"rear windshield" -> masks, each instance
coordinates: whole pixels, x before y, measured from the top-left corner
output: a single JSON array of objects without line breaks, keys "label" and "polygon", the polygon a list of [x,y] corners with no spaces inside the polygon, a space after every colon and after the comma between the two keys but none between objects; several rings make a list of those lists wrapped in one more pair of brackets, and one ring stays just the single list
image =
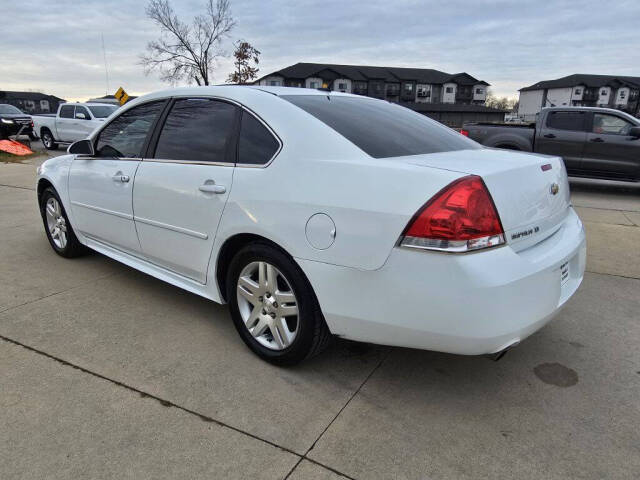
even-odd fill
[{"label": "rear windshield", "polygon": [[105,118],[115,111],[118,107],[114,106],[94,105],[86,105],[90,110],[95,118]]},{"label": "rear windshield", "polygon": [[423,115],[401,106],[380,100],[342,96],[306,95],[289,95],[282,98],[301,108],[326,124],[372,157],[382,158],[482,148],[476,143],[453,130]]}]

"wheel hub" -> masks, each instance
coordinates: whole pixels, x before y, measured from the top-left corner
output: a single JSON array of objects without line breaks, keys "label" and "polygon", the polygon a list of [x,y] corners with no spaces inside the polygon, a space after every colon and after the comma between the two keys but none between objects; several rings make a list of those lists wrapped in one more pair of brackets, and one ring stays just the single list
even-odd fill
[{"label": "wheel hub", "polygon": [[252,262],[243,269],[238,279],[237,290],[238,307],[246,328],[255,339],[262,345],[273,350],[282,350],[290,346],[298,333],[298,310],[296,297],[288,281],[277,268],[266,262]]}]

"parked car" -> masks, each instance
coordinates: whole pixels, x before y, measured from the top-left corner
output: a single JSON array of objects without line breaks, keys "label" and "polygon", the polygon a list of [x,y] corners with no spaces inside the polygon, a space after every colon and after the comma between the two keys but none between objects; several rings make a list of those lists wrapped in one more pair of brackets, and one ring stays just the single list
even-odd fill
[{"label": "parked car", "polygon": [[33,117],[35,130],[40,137],[46,149],[57,149],[59,144],[70,144],[78,140],[86,138],[94,129],[102,124],[118,107],[111,104],[85,103],[66,103],[60,105],[55,115],[37,115]]},{"label": "parked car", "polygon": [[33,122],[31,116],[25,114],[20,110],[14,106],[9,104],[0,104],[0,139],[5,139],[10,136],[15,135],[22,129],[22,134],[28,135],[32,140],[36,138],[33,134]]},{"label": "parked car", "polygon": [[589,107],[556,107],[543,109],[539,114],[536,122],[525,126],[482,123],[473,123],[465,124],[461,132],[470,138],[486,146],[562,156],[569,175],[593,178],[640,181],[640,120],[626,113],[613,109]]},{"label": "parked car", "polygon": [[127,104],[86,139],[70,145],[69,154],[48,160],[38,169],[37,194],[46,233],[53,250],[64,257],[78,256],[88,247],[167,282],[230,307],[232,319],[243,341],[260,357],[277,364],[292,364],[321,351],[332,334],[348,339],[465,354],[500,354],[546,324],[575,292],[583,278],[586,254],[584,228],[571,205],[567,177],[561,159],[487,149],[429,118],[392,103],[356,95],[286,87],[218,86],[175,89],[146,95]]}]

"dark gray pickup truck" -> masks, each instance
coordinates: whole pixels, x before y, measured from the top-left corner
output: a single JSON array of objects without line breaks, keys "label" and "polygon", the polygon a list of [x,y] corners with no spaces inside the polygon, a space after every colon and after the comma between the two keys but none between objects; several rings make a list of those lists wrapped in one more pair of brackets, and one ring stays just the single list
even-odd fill
[{"label": "dark gray pickup truck", "polygon": [[461,133],[486,146],[554,155],[563,157],[568,173],[574,176],[632,181],[640,181],[640,120],[621,111],[606,108],[584,107],[556,107],[542,109],[535,123],[522,125],[512,124],[471,123],[463,125]]}]

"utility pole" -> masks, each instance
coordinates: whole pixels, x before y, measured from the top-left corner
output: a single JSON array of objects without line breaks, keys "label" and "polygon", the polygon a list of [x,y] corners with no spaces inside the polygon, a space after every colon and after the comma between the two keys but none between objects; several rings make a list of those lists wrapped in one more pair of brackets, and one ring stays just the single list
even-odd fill
[{"label": "utility pole", "polygon": [[104,60],[105,70],[106,86],[105,95],[109,95],[109,80],[107,62],[105,46],[103,33],[101,33],[102,47]]}]

